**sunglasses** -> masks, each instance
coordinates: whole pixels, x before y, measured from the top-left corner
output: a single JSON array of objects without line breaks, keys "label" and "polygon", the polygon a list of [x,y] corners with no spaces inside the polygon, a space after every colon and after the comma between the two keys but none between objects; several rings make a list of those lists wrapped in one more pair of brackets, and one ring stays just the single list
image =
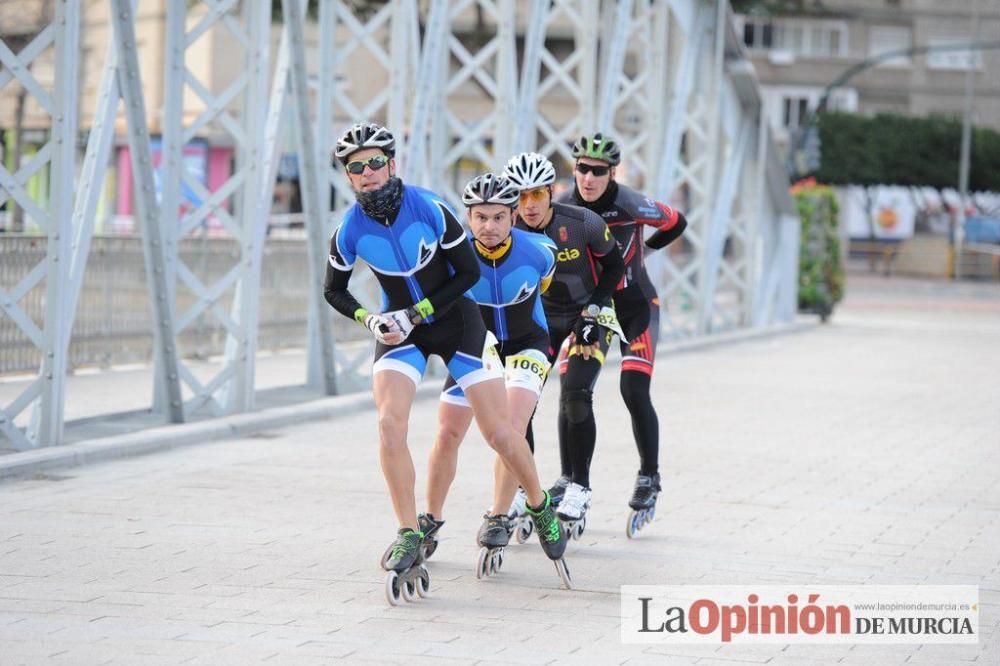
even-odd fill
[{"label": "sunglasses", "polygon": [[371,156],[367,161],[357,160],[348,162],[345,167],[348,173],[358,175],[363,173],[365,166],[367,166],[374,172],[379,170],[386,166],[388,162],[388,158],[383,155]]},{"label": "sunglasses", "polygon": [[548,193],[548,187],[543,187],[530,190],[522,191],[519,196],[520,201],[527,201],[531,200],[538,201],[542,201]]},{"label": "sunglasses", "polygon": [[582,163],[577,163],[575,169],[581,174],[586,174],[591,173],[598,178],[606,175],[610,172],[610,166],[599,166]]}]

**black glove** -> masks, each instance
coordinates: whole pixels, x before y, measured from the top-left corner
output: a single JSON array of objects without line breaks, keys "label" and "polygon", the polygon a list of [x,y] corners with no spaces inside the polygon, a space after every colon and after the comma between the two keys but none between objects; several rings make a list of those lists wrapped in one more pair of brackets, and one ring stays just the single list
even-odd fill
[{"label": "black glove", "polygon": [[597,343],[600,337],[600,327],[597,322],[597,318],[583,313],[578,320],[574,332],[577,345],[591,345]]}]

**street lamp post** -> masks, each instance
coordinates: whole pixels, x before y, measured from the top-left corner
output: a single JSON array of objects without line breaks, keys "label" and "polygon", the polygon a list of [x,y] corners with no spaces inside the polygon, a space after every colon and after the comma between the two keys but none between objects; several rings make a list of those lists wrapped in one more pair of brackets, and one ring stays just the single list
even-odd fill
[{"label": "street lamp post", "polygon": [[[966,201],[968,196],[971,144],[971,123],[973,103],[973,74],[972,51],[970,50],[966,69],[965,84],[965,105],[963,117],[959,178],[959,210],[956,217],[957,226],[954,238],[955,250],[954,279],[959,280],[962,274],[962,256],[965,233],[966,209]],[[971,21],[970,31],[974,33],[977,39],[979,35],[979,0],[974,0]]]}]

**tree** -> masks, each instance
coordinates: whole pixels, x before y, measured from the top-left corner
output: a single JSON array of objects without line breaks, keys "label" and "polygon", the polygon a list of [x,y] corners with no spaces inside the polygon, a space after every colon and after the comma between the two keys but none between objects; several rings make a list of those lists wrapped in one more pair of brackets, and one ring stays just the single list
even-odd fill
[{"label": "tree", "polygon": [[[961,123],[958,119],[941,116],[914,118],[893,114],[880,114],[870,117],[838,112],[826,112],[819,116],[819,134],[821,146],[820,167],[814,174],[820,182],[832,184],[850,184],[869,185],[882,184],[928,186],[940,188],[957,187],[960,152]],[[1000,191],[1000,133],[988,128],[976,128],[973,134],[970,189]]]}]

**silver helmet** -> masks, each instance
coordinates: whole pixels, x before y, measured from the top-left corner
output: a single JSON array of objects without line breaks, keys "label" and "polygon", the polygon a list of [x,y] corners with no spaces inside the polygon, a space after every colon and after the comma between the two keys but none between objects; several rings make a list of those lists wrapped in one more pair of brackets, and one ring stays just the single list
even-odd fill
[{"label": "silver helmet", "polygon": [[394,157],[395,151],[395,141],[393,135],[385,128],[374,123],[358,123],[346,130],[337,141],[335,149],[335,157],[345,164],[352,153],[368,148],[377,148],[381,150],[389,157]]},{"label": "silver helmet", "polygon": [[468,207],[483,204],[499,204],[511,207],[516,206],[519,198],[519,191],[507,178],[491,173],[485,173],[468,182],[464,190],[462,197],[463,204]]}]

